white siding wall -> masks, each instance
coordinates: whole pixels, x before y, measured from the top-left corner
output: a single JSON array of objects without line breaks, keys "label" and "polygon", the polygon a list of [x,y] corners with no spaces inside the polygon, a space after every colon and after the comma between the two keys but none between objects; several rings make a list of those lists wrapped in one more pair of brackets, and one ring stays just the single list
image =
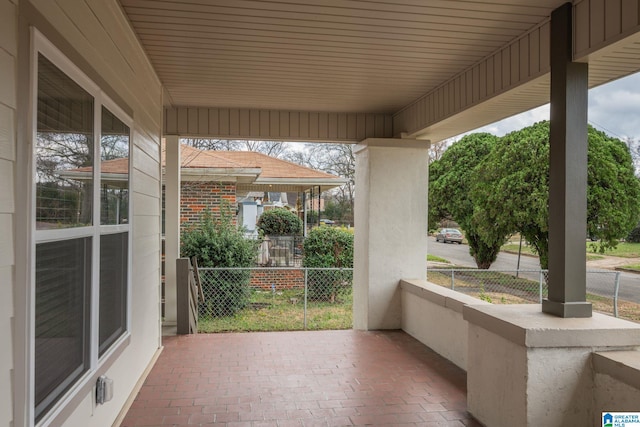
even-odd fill
[{"label": "white siding wall", "polygon": [[[132,160],[133,164],[132,185],[133,222],[131,326],[131,342],[120,357],[105,374],[114,380],[114,396],[112,401],[94,409],[90,392],[85,396],[75,411],[64,422],[64,426],[103,426],[112,424],[158,348],[160,341],[160,315],[159,311],[160,275],[160,136],[162,125],[162,88],[116,0],[30,0],[34,7],[55,29],[91,66],[132,111],[134,123],[132,130]],[[0,261],[11,260],[11,246],[0,240]],[[0,99],[11,106],[15,104],[13,98],[4,101],[2,85],[11,80],[0,71]],[[5,235],[6,222],[10,231],[10,214],[6,221],[3,215],[0,220],[0,234]],[[4,371],[0,371],[0,396],[5,392]],[[4,342],[5,325],[1,322],[0,342]],[[0,22],[0,40],[4,43],[4,24]],[[0,64],[4,64],[6,53],[0,49]],[[0,157],[7,155],[0,141]],[[7,300],[3,289],[0,294],[0,302]],[[5,199],[2,185],[0,191],[0,201]],[[0,9],[0,20],[7,15]],[[0,405],[0,417],[5,413]],[[0,399],[1,406],[8,399]],[[2,202],[2,213],[7,209]],[[0,0],[4,6],[8,0]],[[10,310],[2,310],[3,316]]]},{"label": "white siding wall", "polygon": [[0,286],[0,342],[2,346],[0,353],[0,425],[4,426],[9,425],[13,418],[12,413],[13,398],[11,374],[13,367],[12,331],[14,272],[14,252],[13,215],[15,211],[13,177],[15,168],[16,114],[16,69],[17,39],[16,35],[17,5],[13,0],[0,0],[0,237]]}]

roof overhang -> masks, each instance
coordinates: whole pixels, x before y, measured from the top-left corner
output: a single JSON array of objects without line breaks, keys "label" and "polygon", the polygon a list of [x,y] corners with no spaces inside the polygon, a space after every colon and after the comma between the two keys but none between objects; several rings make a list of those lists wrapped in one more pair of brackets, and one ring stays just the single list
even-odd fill
[{"label": "roof overhang", "polygon": [[181,168],[181,181],[210,181],[225,182],[248,183],[254,182],[261,172],[261,168]]},{"label": "roof overhang", "polygon": [[[244,139],[355,142],[372,137],[416,137],[438,141],[549,102],[549,16],[564,0],[408,0],[401,3],[392,0],[315,2],[254,0],[172,0],[156,2],[145,0],[119,0],[165,88],[165,134]],[[637,1],[574,0],[574,60],[590,62],[589,86],[593,87],[640,70],[640,22]]]},{"label": "roof overhang", "polygon": [[338,187],[348,182],[348,180],[343,178],[327,179],[299,178],[270,178],[264,179],[259,177],[256,181],[248,185],[237,186],[243,191],[267,191],[290,192],[303,192],[314,189],[315,190],[319,189],[322,192]]}]

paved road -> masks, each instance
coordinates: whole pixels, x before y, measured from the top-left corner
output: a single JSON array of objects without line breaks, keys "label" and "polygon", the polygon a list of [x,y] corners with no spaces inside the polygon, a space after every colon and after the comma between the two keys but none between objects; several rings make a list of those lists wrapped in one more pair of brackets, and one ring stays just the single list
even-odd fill
[{"label": "paved road", "polygon": [[[430,238],[428,244],[428,253],[441,257],[458,266],[471,267],[476,267],[475,261],[469,254],[469,249],[467,245],[447,244],[436,242],[434,238]],[[589,292],[608,297],[613,297],[615,275],[611,269],[611,273],[587,273],[587,288]],[[640,303],[640,274],[621,272],[620,279],[619,299]],[[496,261],[491,265],[490,270],[508,271],[517,269],[518,263],[518,258],[516,254],[501,252]],[[520,260],[520,270],[540,270],[538,258],[523,255]],[[529,277],[533,280],[537,280],[535,273]],[[528,276],[525,272],[522,276]]]}]

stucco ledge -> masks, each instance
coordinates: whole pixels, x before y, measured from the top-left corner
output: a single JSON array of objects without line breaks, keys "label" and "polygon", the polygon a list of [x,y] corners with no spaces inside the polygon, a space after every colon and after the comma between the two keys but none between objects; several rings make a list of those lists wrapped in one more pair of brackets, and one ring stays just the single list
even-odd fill
[{"label": "stucco ledge", "polygon": [[639,324],[595,312],[591,318],[562,318],[541,312],[541,304],[505,305],[468,305],[463,308],[463,318],[468,321],[470,325],[478,326],[521,346],[538,348],[571,347],[613,347],[626,348],[640,346],[640,324]]},{"label": "stucco ledge", "polygon": [[435,304],[462,314],[464,306],[469,305],[492,305],[487,302],[438,285],[433,284],[427,281],[418,279],[402,279],[400,282],[400,288],[405,291],[420,297]]},{"label": "stucco ledge", "polygon": [[592,361],[595,372],[608,375],[613,378],[640,391],[640,351],[631,351],[613,351],[597,352],[592,354]]}]

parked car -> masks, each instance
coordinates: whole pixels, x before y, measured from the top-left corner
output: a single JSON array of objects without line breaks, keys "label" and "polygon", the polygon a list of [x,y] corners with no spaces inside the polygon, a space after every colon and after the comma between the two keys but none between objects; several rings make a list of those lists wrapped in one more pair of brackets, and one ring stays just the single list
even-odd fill
[{"label": "parked car", "polygon": [[320,219],[320,222],[326,225],[333,225],[335,222],[333,220],[327,219]]},{"label": "parked car", "polygon": [[441,241],[444,243],[448,242],[461,244],[463,239],[463,235],[459,230],[450,228],[444,228],[439,230],[439,231],[436,235],[436,242]]}]

